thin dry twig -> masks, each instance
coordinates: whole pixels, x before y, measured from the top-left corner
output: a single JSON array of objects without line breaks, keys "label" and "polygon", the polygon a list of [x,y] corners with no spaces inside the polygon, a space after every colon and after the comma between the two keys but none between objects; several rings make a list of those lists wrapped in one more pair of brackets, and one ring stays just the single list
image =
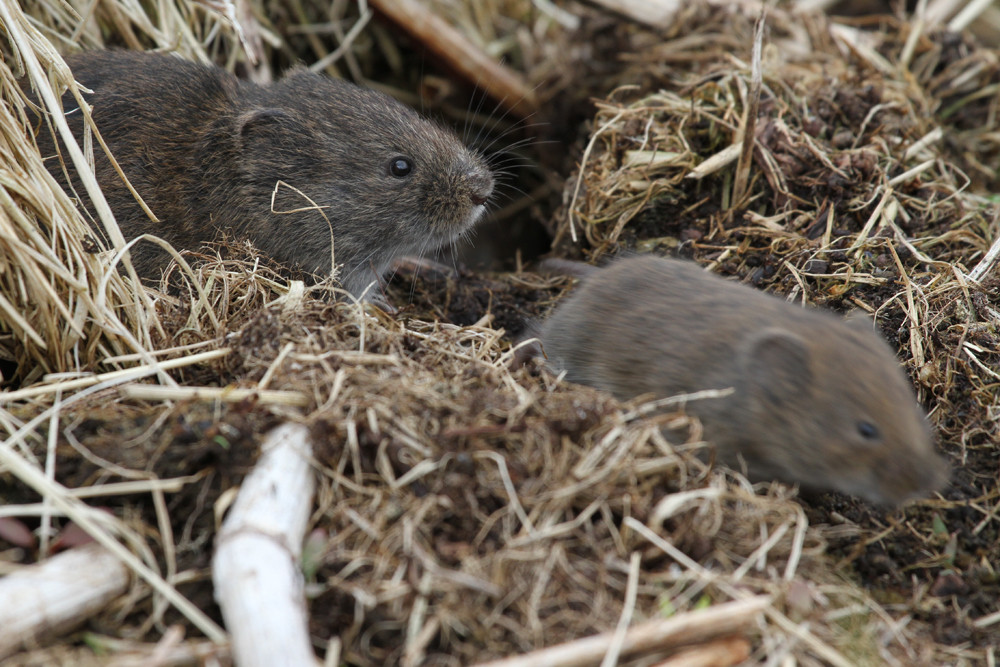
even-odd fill
[{"label": "thin dry twig", "polygon": [[483,88],[497,102],[520,118],[527,118],[539,111],[533,90],[517,74],[497,63],[450,25],[437,16],[426,6],[414,0],[370,0],[373,6],[447,63],[450,67],[463,74],[468,81]]},{"label": "thin dry twig", "polygon": [[[626,633],[621,650],[623,656],[635,656],[701,642],[712,638],[731,634],[752,624],[755,618],[772,603],[768,596],[758,596],[722,604],[709,609],[686,613],[675,618],[650,621],[632,628]],[[614,633],[587,638],[515,658],[479,664],[479,667],[579,667],[590,664],[597,665],[614,640]]]}]

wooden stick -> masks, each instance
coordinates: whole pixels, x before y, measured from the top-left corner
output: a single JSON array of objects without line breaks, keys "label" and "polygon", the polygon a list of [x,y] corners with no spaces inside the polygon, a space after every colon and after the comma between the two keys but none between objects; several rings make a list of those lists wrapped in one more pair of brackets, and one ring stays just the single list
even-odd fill
[{"label": "wooden stick", "polygon": [[126,398],[138,400],[152,400],[156,401],[173,400],[217,401],[224,403],[235,403],[247,400],[255,400],[264,405],[283,405],[301,407],[308,405],[310,398],[298,391],[264,390],[245,388],[221,387],[165,387],[153,385],[131,385],[120,388],[120,394]]},{"label": "wooden stick", "polygon": [[756,142],[756,127],[762,84],[762,77],[761,54],[766,13],[766,9],[761,12],[756,22],[754,38],[752,49],[751,74],[751,85],[747,94],[746,107],[743,120],[741,153],[737,165],[733,188],[731,206],[735,209],[741,208],[747,191],[751,166],[753,159],[753,153]]},{"label": "wooden stick", "polygon": [[372,6],[399,27],[409,33],[411,37],[460,73],[470,82],[483,89],[501,105],[522,119],[530,116],[539,109],[533,92],[518,74],[499,64],[449,24],[416,0],[369,0]]},{"label": "wooden stick", "polygon": [[210,361],[224,357],[230,352],[230,348],[223,348],[160,362],[157,366],[140,366],[103,373],[45,385],[35,386],[8,392],[0,392],[0,405],[19,400],[45,394],[53,394],[58,391],[67,392],[77,389],[96,385],[103,382],[128,381],[141,379],[155,374],[159,371],[164,371]]},{"label": "wooden stick", "polygon": [[624,15],[636,21],[655,27],[668,27],[683,4],[678,0],[594,0],[595,4]]},{"label": "wooden stick", "polygon": [[219,532],[212,570],[215,594],[232,641],[233,662],[241,667],[267,667],[271,665],[318,665],[310,640],[302,577],[298,564],[311,507],[315,482],[310,462],[311,450],[307,428],[299,424],[285,424],[271,431],[263,445],[260,459],[244,481],[237,498]]},{"label": "wooden stick", "polygon": [[745,661],[750,656],[750,642],[742,637],[733,636],[725,638],[680,651],[652,667],[728,667]]},{"label": "wooden stick", "polygon": [[182,641],[170,636],[176,625],[164,634],[164,639],[156,644],[141,643],[103,636],[89,635],[89,643],[98,650],[104,650],[106,667],[145,667],[153,665],[160,667],[177,667],[191,665],[231,665],[232,661],[228,646],[221,646],[212,642],[203,640],[190,640]]},{"label": "wooden stick", "polygon": [[[698,643],[721,636],[731,635],[751,623],[772,601],[770,596],[757,596],[743,600],[716,605],[708,609],[689,612],[667,619],[652,620],[632,627],[627,633],[619,655],[623,658],[630,658],[639,655]],[[585,665],[598,665],[612,643],[614,632],[598,635],[554,646],[521,656],[481,664],[477,667],[581,667]]]},{"label": "wooden stick", "polygon": [[107,603],[125,592],[129,582],[129,569],[115,556],[98,544],[93,543],[58,554],[38,564],[26,567],[0,579],[0,659],[8,656],[20,649],[36,645],[40,637],[56,634],[74,626],[100,611]]}]

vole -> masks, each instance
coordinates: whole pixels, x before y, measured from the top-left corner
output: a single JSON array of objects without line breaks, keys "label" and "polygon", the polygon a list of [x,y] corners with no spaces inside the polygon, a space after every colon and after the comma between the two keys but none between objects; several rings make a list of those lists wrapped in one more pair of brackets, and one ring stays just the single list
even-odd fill
[{"label": "vole", "polygon": [[[703,423],[705,440],[714,444],[720,461],[738,470],[744,462],[751,479],[788,481],[813,491],[837,490],[878,503],[895,504],[938,490],[948,479],[948,466],[934,451],[931,429],[898,360],[867,318],[843,319],[827,311],[796,306],[771,295],[709,273],[692,262],[648,256],[617,260],[604,269],[569,269],[585,276],[582,285],[560,303],[542,326],[540,339],[549,364],[571,381],[603,389],[623,400],[646,394],[663,397],[709,389],[734,389],[728,396],[691,400],[685,408]],[[566,263],[554,267],[565,272]]]},{"label": "vole", "polygon": [[[243,81],[217,67],[198,64],[167,55],[118,50],[81,53],[66,59],[77,81],[94,92],[86,95],[97,127],[128,178],[161,222],[150,222],[95,143],[97,178],[127,240],[147,232],[162,237],[179,249],[195,249],[225,230],[232,236],[249,238],[259,250],[276,260],[312,273],[331,273],[331,234],[335,263],[343,266],[338,278],[345,289],[358,296],[402,254],[420,254],[455,241],[481,217],[494,188],[494,176],[483,157],[465,147],[455,135],[384,94],[301,69],[266,87]],[[169,258],[152,244],[137,244],[131,253],[142,276],[155,277]],[[75,137],[83,138],[83,117],[69,93],[62,102]],[[54,155],[54,147],[45,122],[38,141],[43,155]],[[50,171],[65,184],[58,158],[48,161]],[[73,184],[80,196],[87,197],[70,164]],[[278,180],[291,187],[280,186],[271,204]],[[377,298],[378,289],[368,291],[368,298]]]}]

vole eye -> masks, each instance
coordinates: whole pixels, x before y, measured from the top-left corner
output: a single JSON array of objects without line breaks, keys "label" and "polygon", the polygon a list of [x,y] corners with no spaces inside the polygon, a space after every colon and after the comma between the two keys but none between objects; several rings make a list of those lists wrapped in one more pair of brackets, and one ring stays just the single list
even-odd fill
[{"label": "vole eye", "polygon": [[389,173],[398,178],[403,178],[407,176],[411,173],[413,166],[410,158],[403,156],[398,156],[391,159],[389,163]]},{"label": "vole eye", "polygon": [[877,427],[869,422],[865,421],[860,421],[857,425],[858,432],[865,440],[874,440],[878,438],[880,434]]}]

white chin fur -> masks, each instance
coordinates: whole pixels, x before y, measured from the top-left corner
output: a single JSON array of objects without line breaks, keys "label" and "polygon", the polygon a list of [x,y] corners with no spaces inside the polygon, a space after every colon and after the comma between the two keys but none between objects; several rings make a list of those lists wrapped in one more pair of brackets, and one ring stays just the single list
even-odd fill
[{"label": "white chin fur", "polygon": [[481,204],[473,207],[468,216],[463,227],[463,230],[472,227],[482,217],[486,210],[485,204]]}]

